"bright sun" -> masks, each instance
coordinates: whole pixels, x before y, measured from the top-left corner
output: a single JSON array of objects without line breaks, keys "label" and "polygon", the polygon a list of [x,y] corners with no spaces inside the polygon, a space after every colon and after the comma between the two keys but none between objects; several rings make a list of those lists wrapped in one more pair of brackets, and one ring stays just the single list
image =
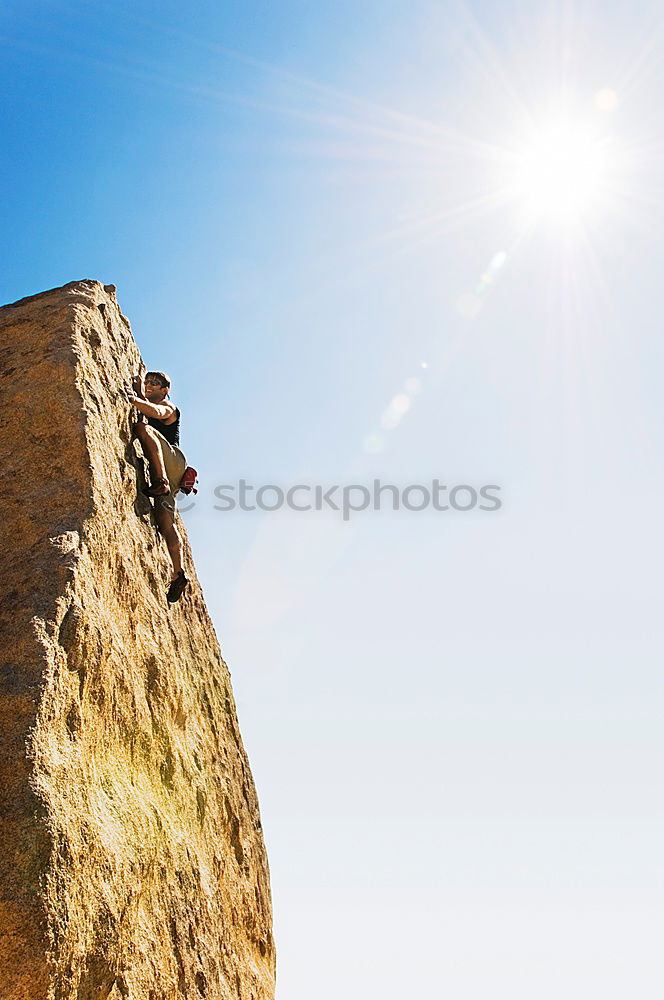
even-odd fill
[{"label": "bright sun", "polygon": [[518,198],[524,203],[529,215],[536,217],[546,216],[555,221],[564,223],[577,219],[593,207],[603,193],[607,169],[607,154],[605,145],[595,136],[562,122],[536,134],[517,156],[515,185]]}]

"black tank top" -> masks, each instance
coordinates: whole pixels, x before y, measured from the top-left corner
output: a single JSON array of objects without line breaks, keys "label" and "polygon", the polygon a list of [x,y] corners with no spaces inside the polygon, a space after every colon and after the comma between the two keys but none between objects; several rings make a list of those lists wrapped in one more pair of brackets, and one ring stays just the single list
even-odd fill
[{"label": "black tank top", "polygon": [[176,420],[169,425],[156,418],[150,417],[147,418],[148,424],[158,430],[169,443],[175,446],[179,446],[180,411],[176,407]]}]

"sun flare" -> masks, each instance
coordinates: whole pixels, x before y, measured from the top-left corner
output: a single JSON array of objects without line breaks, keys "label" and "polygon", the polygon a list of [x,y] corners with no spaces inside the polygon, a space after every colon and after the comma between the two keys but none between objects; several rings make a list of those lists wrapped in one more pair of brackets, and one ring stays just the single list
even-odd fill
[{"label": "sun flare", "polygon": [[559,222],[570,221],[588,213],[600,201],[604,191],[609,163],[606,145],[595,135],[566,123],[558,123],[536,133],[518,154],[515,180],[516,194],[531,216],[540,217],[545,216]]}]

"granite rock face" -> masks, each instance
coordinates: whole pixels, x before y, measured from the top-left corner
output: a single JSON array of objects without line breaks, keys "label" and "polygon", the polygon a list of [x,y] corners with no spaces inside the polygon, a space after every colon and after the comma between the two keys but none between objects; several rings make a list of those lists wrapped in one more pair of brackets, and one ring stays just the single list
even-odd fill
[{"label": "granite rock face", "polygon": [[185,566],[193,581],[180,602],[170,607],[164,598],[170,570],[165,544],[156,532],[149,501],[141,495],[145,468],[139,445],[131,440],[132,409],[119,391],[142,363],[128,323],[118,308],[114,288],[89,279],[0,308],[0,427],[2,516],[0,650],[0,846],[0,996],[5,1000],[267,1000],[274,996],[275,954],[272,936],[269,875],[254,784],[240,736],[230,681],[184,539]]}]

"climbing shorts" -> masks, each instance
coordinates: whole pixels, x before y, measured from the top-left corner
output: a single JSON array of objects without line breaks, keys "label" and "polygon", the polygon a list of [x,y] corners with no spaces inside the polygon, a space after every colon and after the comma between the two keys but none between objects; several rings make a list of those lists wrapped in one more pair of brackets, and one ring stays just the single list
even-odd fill
[{"label": "climbing shorts", "polygon": [[186,459],[182,451],[176,446],[167,441],[165,437],[153,427],[152,432],[158,438],[163,457],[166,474],[169,481],[170,489],[169,493],[154,497],[155,509],[163,508],[174,514],[176,503],[175,498],[187,464]]}]

